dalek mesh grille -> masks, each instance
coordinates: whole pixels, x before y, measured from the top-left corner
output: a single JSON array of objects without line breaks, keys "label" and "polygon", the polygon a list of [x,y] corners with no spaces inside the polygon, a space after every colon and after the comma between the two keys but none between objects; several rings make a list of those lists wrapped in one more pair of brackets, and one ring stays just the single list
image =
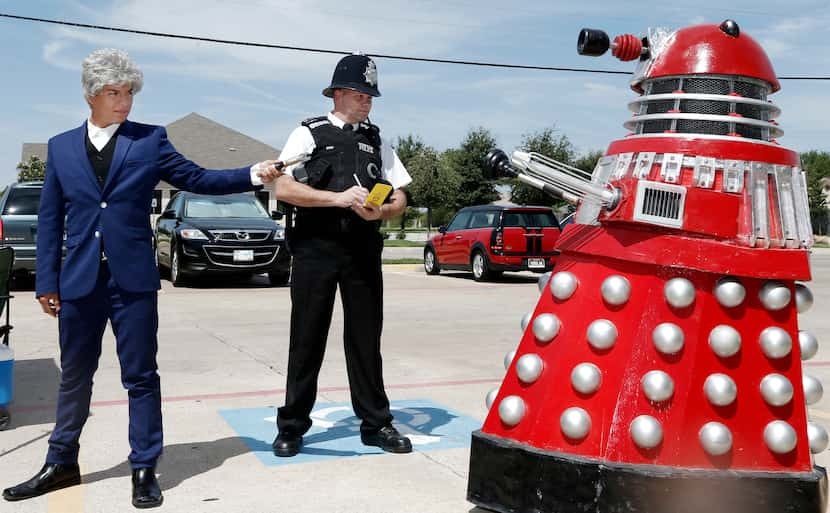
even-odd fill
[{"label": "dalek mesh grille", "polygon": [[661,94],[670,93],[676,91],[680,89],[680,79],[664,79],[655,81],[650,84],[650,90],[649,94]]},{"label": "dalek mesh grille", "polygon": [[765,130],[761,129],[761,128],[743,125],[739,125],[735,127],[737,133],[746,138],[762,140],[768,140],[769,138],[764,136]]},{"label": "dalek mesh grille", "polygon": [[[665,114],[664,118],[670,117],[674,113],[682,113],[686,118],[690,114],[700,115],[701,119],[645,119],[634,122],[631,128],[638,134],[649,134],[671,132],[720,136],[737,135],[750,139],[770,141],[770,129],[741,123],[741,119],[752,119],[767,122],[772,118],[770,111],[777,108],[771,104],[758,104],[740,103],[743,98],[765,101],[770,90],[770,86],[739,77],[715,77],[683,76],[660,78],[644,83],[645,96],[636,112],[642,116]],[[734,121],[704,119],[711,116],[729,116],[737,114]],[[702,98],[684,99],[683,94],[713,95],[713,98]],[[651,96],[667,94],[675,96],[676,100],[661,98],[650,99]]]},{"label": "dalek mesh grille", "polygon": [[646,121],[641,124],[641,133],[649,134],[650,133],[663,133],[672,129],[672,120],[653,120],[651,121]]},{"label": "dalek mesh grille", "polygon": [[725,95],[730,94],[730,85],[728,80],[713,78],[685,78],[683,81],[682,91],[689,93],[716,94]]},{"label": "dalek mesh grille", "polygon": [[745,117],[756,119],[765,120],[769,120],[769,110],[760,107],[755,105],[741,104],[735,104],[735,112]]},{"label": "dalek mesh grille", "polygon": [[680,133],[697,134],[727,135],[729,132],[729,124],[723,122],[703,120],[691,120],[682,119],[677,120],[676,131]]},{"label": "dalek mesh grille", "polygon": [[711,115],[728,115],[730,112],[730,104],[726,102],[703,100],[685,100],[680,102],[680,111],[687,113],[695,113]]},{"label": "dalek mesh grille", "polygon": [[765,100],[769,91],[767,88],[757,84],[739,80],[735,80],[733,86],[733,91],[738,94],[744,97],[756,99]]},{"label": "dalek mesh grille", "polygon": [[645,113],[650,114],[666,113],[674,108],[675,102],[674,100],[668,100],[664,101],[655,101],[646,103],[646,108]]}]

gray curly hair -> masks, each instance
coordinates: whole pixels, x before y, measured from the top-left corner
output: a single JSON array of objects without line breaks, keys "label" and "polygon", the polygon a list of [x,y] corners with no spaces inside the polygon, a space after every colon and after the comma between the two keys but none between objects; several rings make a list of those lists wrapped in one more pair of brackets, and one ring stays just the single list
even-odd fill
[{"label": "gray curly hair", "polygon": [[107,85],[119,85],[130,84],[133,94],[137,94],[143,86],[143,74],[133,61],[129,58],[128,54],[120,50],[108,48],[102,48],[94,51],[83,60],[82,67],[82,74],[81,79],[85,97],[90,98],[95,96]]}]

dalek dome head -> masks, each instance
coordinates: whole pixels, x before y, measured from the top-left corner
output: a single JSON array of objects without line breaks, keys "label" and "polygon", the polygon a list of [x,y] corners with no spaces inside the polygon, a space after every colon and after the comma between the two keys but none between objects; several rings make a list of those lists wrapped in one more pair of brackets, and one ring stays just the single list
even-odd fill
[{"label": "dalek dome head", "polygon": [[762,47],[751,37],[742,31],[735,21],[727,20],[720,24],[706,24],[687,27],[681,29],[651,28],[643,38],[629,34],[616,36],[612,42],[603,31],[583,28],[578,41],[578,52],[583,55],[598,56],[611,47],[613,56],[625,61],[640,59],[631,83],[631,88],[638,93],[644,93],[643,83],[659,78],[710,75],[725,77],[734,76],[744,77],[762,82],[767,85],[769,94],[778,91],[780,86],[770,61]]},{"label": "dalek dome head", "polygon": [[648,54],[640,63],[631,84],[632,89],[642,93],[642,81],[663,77],[697,75],[739,76],[757,79],[770,85],[770,92],[777,92],[781,88],[768,57],[760,45],[746,33],[741,32],[737,24],[731,20],[726,20],[721,25],[711,24],[693,26],[673,31],[662,29],[651,29],[647,37],[648,45]]}]

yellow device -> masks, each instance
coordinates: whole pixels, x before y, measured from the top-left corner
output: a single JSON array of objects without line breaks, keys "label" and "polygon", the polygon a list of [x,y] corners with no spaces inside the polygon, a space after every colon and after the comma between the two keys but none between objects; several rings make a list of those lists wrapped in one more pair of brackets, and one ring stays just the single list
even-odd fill
[{"label": "yellow device", "polygon": [[381,207],[391,193],[392,189],[392,185],[381,183],[376,183],[364,203],[364,207],[373,206],[379,208]]}]

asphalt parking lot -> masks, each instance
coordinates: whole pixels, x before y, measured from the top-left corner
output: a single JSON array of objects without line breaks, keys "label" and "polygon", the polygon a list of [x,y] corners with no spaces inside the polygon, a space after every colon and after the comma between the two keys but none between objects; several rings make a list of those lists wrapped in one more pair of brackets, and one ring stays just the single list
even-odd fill
[{"label": "asphalt parking lot", "polygon": [[[469,430],[478,428],[485,415],[484,396],[499,383],[504,372],[502,357],[520,341],[520,318],[536,305],[538,274],[510,273],[496,283],[475,283],[466,272],[427,277],[419,265],[385,266],[384,375],[396,418],[404,424],[403,430],[418,435],[415,452],[407,455],[380,454],[354,443],[357,424],[346,407],[349,397],[342,343],[342,312],[337,305],[321,379],[314,430],[307,439],[308,454],[288,462],[269,456],[275,407],[282,404],[287,357],[290,303],[288,287],[271,288],[263,276],[244,283],[212,281],[190,288],[174,288],[165,280],[160,295],[159,363],[164,401],[165,454],[158,468],[166,502],[158,511],[243,513],[278,512],[419,513],[480,512],[465,500]],[[11,341],[17,357],[13,428],[0,434],[0,488],[28,479],[42,465],[53,418],[58,379],[56,322],[41,313],[30,291],[16,291],[12,314],[14,329]],[[112,334],[107,332],[95,386],[92,413],[80,442],[83,485],[21,503],[0,503],[2,512],[130,512],[126,394],[121,387]],[[818,250],[812,255],[815,307],[800,318],[801,329],[812,331],[823,344],[816,358],[806,364],[807,371],[828,383],[830,370],[830,250]],[[809,409],[814,419],[830,427],[830,398]],[[818,464],[830,464],[830,453],[818,456]]]}]

